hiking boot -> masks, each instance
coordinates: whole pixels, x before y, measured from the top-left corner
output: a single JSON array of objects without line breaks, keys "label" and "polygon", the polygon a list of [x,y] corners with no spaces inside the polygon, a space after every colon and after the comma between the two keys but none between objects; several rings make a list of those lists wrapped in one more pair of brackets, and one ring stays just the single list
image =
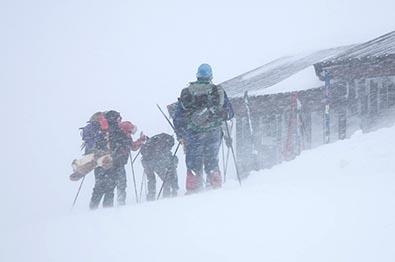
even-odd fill
[{"label": "hiking boot", "polygon": [[209,175],[209,182],[213,189],[222,187],[222,177],[220,172],[218,171],[211,171]]},{"label": "hiking boot", "polygon": [[202,189],[203,185],[203,179],[201,174],[195,174],[190,170],[188,170],[187,173],[186,183],[186,187],[187,193],[197,192],[198,191]]},{"label": "hiking boot", "polygon": [[177,197],[178,193],[177,190],[173,190],[171,193],[171,197]]},{"label": "hiking boot", "polygon": [[165,188],[163,191],[163,198],[169,198],[171,195],[170,188]]},{"label": "hiking boot", "polygon": [[148,193],[146,197],[146,200],[149,201],[154,201],[155,199],[156,193],[154,192],[152,193]]}]

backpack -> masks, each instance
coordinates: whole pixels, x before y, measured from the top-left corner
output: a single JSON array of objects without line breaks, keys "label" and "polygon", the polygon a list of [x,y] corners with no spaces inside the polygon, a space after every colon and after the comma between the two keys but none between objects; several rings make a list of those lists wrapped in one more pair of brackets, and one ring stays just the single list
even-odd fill
[{"label": "backpack", "polygon": [[81,136],[83,141],[81,149],[85,149],[85,154],[91,153],[97,150],[108,150],[108,140],[107,135],[108,127],[108,123],[104,116],[104,114],[100,112],[96,112],[90,119],[87,123],[87,125],[81,128]]},{"label": "backpack", "polygon": [[153,136],[148,139],[146,143],[141,146],[141,153],[144,159],[149,160],[149,159],[153,159],[171,150],[174,145],[175,141],[173,137],[173,136],[170,135],[165,133],[160,133],[160,134]]},{"label": "backpack", "polygon": [[220,126],[223,120],[222,114],[225,96],[224,91],[222,87],[209,83],[200,81],[191,83],[189,87],[185,88],[182,92],[179,101],[186,113],[187,127],[189,129],[204,131]]}]

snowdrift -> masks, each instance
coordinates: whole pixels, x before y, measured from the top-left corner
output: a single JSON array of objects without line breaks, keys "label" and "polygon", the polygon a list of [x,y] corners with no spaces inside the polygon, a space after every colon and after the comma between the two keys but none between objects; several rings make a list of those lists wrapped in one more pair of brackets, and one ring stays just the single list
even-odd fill
[{"label": "snowdrift", "polygon": [[251,175],[240,188],[235,180],[230,179],[223,189],[199,194],[137,205],[133,204],[123,208],[77,212],[31,224],[27,216],[25,226],[14,229],[6,241],[2,241],[1,261],[186,261],[395,261],[395,177],[395,149],[392,142],[395,126],[365,135],[357,133],[350,139],[304,152],[295,160]]}]

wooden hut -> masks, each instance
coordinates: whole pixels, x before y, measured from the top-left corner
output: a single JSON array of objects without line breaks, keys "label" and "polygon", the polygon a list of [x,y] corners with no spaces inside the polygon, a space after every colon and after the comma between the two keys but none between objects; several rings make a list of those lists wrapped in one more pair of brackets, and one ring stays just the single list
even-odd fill
[{"label": "wooden hut", "polygon": [[281,58],[263,66],[222,83],[232,102],[236,113],[235,123],[236,153],[239,166],[245,176],[252,170],[257,170],[270,167],[285,160],[291,160],[303,150],[319,146],[325,143],[346,138],[361,128],[364,132],[394,123],[395,114],[395,31],[365,43],[319,51],[306,55]]}]

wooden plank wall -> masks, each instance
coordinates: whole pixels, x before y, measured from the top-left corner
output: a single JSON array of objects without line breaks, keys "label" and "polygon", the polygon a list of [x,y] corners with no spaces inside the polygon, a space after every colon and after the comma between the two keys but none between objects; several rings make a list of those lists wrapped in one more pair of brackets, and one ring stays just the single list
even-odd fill
[{"label": "wooden plank wall", "polygon": [[[319,87],[297,92],[297,96],[302,106],[299,114],[300,118],[298,133],[293,125],[296,114],[292,107],[292,93],[287,93],[249,97],[253,133],[251,136],[247,116],[247,111],[242,98],[231,98],[236,117],[236,153],[239,165],[243,175],[247,176],[251,170],[258,170],[271,167],[279,163],[295,158],[301,151],[313,148],[323,144],[323,118],[325,103],[323,93],[323,87]],[[365,78],[350,80],[338,80],[331,83],[330,98],[330,141],[333,142],[350,137],[357,130],[368,132],[395,122],[395,76],[383,76],[383,77]]]}]

